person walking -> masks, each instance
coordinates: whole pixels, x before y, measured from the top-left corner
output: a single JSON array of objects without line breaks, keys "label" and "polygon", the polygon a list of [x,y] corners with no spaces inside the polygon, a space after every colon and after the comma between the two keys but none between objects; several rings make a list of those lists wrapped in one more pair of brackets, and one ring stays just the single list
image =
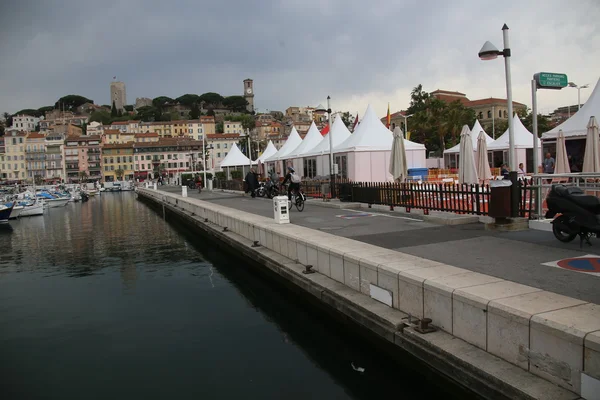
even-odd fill
[{"label": "person walking", "polygon": [[252,198],[256,198],[256,194],[255,192],[259,185],[257,175],[253,167],[248,173],[245,178],[245,181],[247,185],[247,191],[250,193]]}]

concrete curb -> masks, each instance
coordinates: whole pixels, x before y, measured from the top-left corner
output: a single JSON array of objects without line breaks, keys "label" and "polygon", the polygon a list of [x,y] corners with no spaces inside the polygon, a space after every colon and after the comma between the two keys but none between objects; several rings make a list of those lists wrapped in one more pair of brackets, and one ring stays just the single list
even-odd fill
[{"label": "concrete curb", "polygon": [[[150,190],[139,190],[139,194],[160,204],[186,217],[221,230],[226,226],[233,247],[258,241],[270,251],[270,258],[277,261],[275,269],[278,274],[316,296],[323,303],[327,304],[388,341],[418,350],[419,346],[434,354],[447,354],[436,358],[435,363],[443,363],[436,369],[457,377],[457,361],[468,363],[473,370],[463,372],[481,383],[491,397],[541,399],[574,399],[579,397],[572,392],[582,393],[582,375],[595,380],[599,373],[600,355],[593,341],[586,342],[580,339],[589,333],[600,332],[600,309],[595,305],[559,299],[545,300],[534,296],[558,295],[503,280],[486,283],[479,280],[478,274],[348,239],[289,224],[277,225],[270,219],[232,209],[216,204]],[[398,332],[402,332],[401,317],[406,311],[418,317],[451,313],[451,331],[419,336],[424,343],[418,344],[415,338],[405,334],[398,340]],[[468,288],[448,283],[435,286],[435,294],[427,289],[429,282],[446,281],[462,274],[476,278]],[[393,309],[370,298],[374,286],[387,291],[394,297]],[[514,302],[501,314],[494,313],[492,305],[509,299]],[[320,274],[298,275],[306,264],[313,265]],[[566,317],[574,323],[565,326]],[[581,354],[580,358],[574,359],[572,354]]]}]

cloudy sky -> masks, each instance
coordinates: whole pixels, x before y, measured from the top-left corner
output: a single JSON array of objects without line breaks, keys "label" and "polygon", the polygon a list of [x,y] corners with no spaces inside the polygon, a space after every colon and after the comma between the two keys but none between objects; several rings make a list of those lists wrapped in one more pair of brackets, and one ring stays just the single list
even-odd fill
[{"label": "cloudy sky", "polygon": [[[583,103],[600,77],[600,2],[596,0],[493,1],[481,0],[463,0],[459,2],[440,0],[265,0],[258,1],[152,0],[21,0],[0,3],[0,112],[10,112],[52,104],[65,94],[82,94],[100,104],[109,104],[109,83],[114,75],[127,84],[127,103],[133,103],[136,97],[177,96],[187,93],[217,92],[225,95],[242,94],[244,77],[254,79],[256,107],[260,110],[282,110],[292,105],[316,105],[331,96],[333,109],[362,113],[370,102],[382,117],[389,101],[393,112],[408,106],[410,90],[420,82],[426,91],[441,89],[462,91],[471,99],[506,96],[503,63],[500,59],[483,62],[476,55],[486,39],[502,49],[502,25],[506,22],[510,29],[514,100],[531,105],[530,82],[533,73],[543,71],[567,73],[570,80],[580,84],[590,83],[591,88],[581,91]],[[564,89],[560,91],[542,91],[539,96],[540,111],[549,112],[558,106],[577,103],[577,89]]]}]

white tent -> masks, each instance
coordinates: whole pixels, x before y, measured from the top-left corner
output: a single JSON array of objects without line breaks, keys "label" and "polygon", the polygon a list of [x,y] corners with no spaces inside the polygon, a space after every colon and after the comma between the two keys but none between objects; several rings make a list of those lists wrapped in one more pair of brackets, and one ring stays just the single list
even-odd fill
[{"label": "white tent", "polygon": [[[247,166],[251,164],[249,158],[244,155],[239,149],[235,143],[234,143],[228,153],[226,157],[220,162],[220,167],[226,167]],[[256,162],[252,162],[252,164],[256,164]]]},{"label": "white tent", "polygon": [[266,159],[272,156],[277,153],[277,150],[273,144],[271,140],[268,143],[266,148],[261,155],[257,158],[256,162],[260,161],[264,163]]},{"label": "white tent", "polygon": [[323,139],[323,137],[313,121],[303,141],[292,151],[287,155],[287,158],[296,158],[301,157],[308,153],[319,144]]},{"label": "white tent", "polygon": [[[533,153],[528,154],[527,150],[533,149],[533,134],[526,129],[517,114],[513,115],[514,135],[514,144],[516,159],[516,164],[524,163],[525,172],[530,172],[526,170],[528,165],[534,166],[531,162],[529,165],[527,161],[532,161]],[[488,151],[495,152],[502,152],[496,154],[493,158],[495,167],[499,166],[498,160],[508,163],[508,154],[504,155],[504,151],[509,149],[509,130],[507,129],[501,136],[488,146]],[[541,163],[541,146],[540,141],[538,138],[538,159]]]},{"label": "white tent", "polygon": [[[339,114],[334,121],[331,127],[331,131],[333,132],[331,140],[332,140],[334,149],[339,145],[346,140],[351,136],[350,132],[343,121]],[[327,133],[319,144],[306,154],[304,156],[314,156],[326,154],[329,154],[330,146],[330,141],[329,137],[330,133]]]},{"label": "white tent", "polygon": [[[389,168],[393,137],[392,132],[384,126],[370,105],[369,105],[359,125],[351,136],[333,149],[336,154],[337,164],[341,164],[341,172],[343,176],[356,181],[372,182],[377,181],[389,181],[393,179],[389,172]],[[404,140],[408,168],[426,167],[426,150],[424,145]],[[344,173],[344,165],[346,170]]]},{"label": "white tent", "polygon": [[[477,119],[473,127],[470,131],[470,135],[473,142],[473,147],[476,152],[477,146],[477,142],[479,133],[483,131],[485,136],[487,146],[494,142],[494,139],[487,134],[484,130]],[[453,147],[444,151],[444,154],[451,154],[453,153],[458,154],[460,151],[460,143]]]},{"label": "white tent", "polygon": [[[517,148],[528,149],[533,148],[533,134],[527,130],[516,113],[513,118],[514,132],[514,147]],[[509,130],[507,129],[501,136],[490,144],[488,144],[488,151],[503,150],[509,149]],[[538,140],[538,147],[539,145],[539,138]]]},{"label": "white tent", "polygon": [[266,162],[273,162],[283,160],[288,158],[287,156],[296,148],[299,146],[302,141],[302,139],[295,128],[294,126],[286,141],[282,147],[273,155],[269,157],[264,160]]},{"label": "white tent", "polygon": [[[304,155],[304,159],[314,158],[316,165],[316,176],[326,176],[330,174],[330,141],[329,132],[323,138],[321,142],[309,152]],[[332,135],[331,139],[333,143],[333,148],[334,148],[349,138],[351,134],[342,119],[340,115],[338,115],[333,122],[331,127]]]},{"label": "white tent", "polygon": [[556,139],[560,130],[563,131],[565,138],[574,137],[585,139],[587,132],[587,126],[591,117],[593,116],[600,117],[600,79],[599,79],[592,93],[580,110],[579,110],[566,121],[547,132],[543,133],[542,139]]}]

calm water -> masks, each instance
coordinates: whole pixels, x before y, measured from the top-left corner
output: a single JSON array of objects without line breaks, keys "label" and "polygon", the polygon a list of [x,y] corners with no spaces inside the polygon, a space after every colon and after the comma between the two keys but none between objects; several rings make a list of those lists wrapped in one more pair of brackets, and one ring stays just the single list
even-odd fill
[{"label": "calm water", "polygon": [[[311,308],[305,307],[299,299],[262,278],[237,259],[220,253],[193,233],[163,220],[162,216],[136,200],[133,193],[109,194],[60,209],[51,209],[46,216],[23,219],[0,228],[0,398],[5,399],[239,399],[335,399],[412,398],[416,395],[444,398],[468,398],[429,372],[414,372],[383,357],[358,336]],[[366,369],[362,374],[352,370],[351,362]]]}]

